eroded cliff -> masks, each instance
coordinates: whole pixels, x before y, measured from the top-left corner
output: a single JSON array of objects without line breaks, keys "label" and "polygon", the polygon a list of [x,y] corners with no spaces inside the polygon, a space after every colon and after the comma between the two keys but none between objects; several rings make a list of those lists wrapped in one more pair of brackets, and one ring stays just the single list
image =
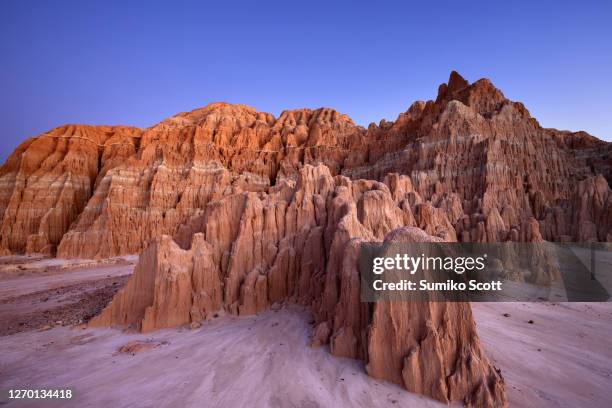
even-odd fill
[{"label": "eroded cliff", "polygon": [[573,133],[541,128],[520,103],[510,101],[486,79],[470,84],[454,72],[447,83],[441,85],[436,101],[416,102],[394,122],[371,124],[367,130],[354,124],[348,117],[330,109],[285,111],[278,118],[242,105],[215,104],[175,116],[147,129],[95,126],[64,126],[23,143],[0,169],[0,217],[2,221],[0,244],[1,252],[44,252],[66,257],[104,257],[141,252],[151,241],[163,234],[174,235],[194,218],[202,215],[207,204],[233,193],[244,191],[265,191],[286,179],[295,180],[298,171],[304,164],[325,164],[333,175],[342,174],[354,179],[382,180],[390,172],[408,175],[422,200],[435,207],[451,205],[457,207],[451,222],[460,241],[517,239],[525,220],[536,219],[545,240],[609,241],[610,211],[611,145],[581,132]]},{"label": "eroded cliff", "polygon": [[365,360],[369,375],[398,383],[411,391],[421,393],[443,401],[462,401],[475,406],[505,405],[504,383],[500,373],[489,363],[480,346],[469,304],[432,302],[390,302],[362,303],[360,299],[360,278],[357,266],[359,243],[363,241],[423,242],[443,239],[429,235],[415,224],[455,239],[448,218],[453,209],[440,209],[433,218],[423,217],[416,211],[418,199],[411,205],[409,197],[418,197],[407,177],[391,174],[383,182],[362,180],[353,181],[343,176],[333,177],[328,167],[305,165],[298,173],[297,182],[285,181],[270,192],[244,192],[230,195],[209,206],[192,241],[176,238],[183,248],[169,236],[163,236],[144,251],[132,279],[101,315],[90,321],[93,326],[133,326],[145,331],[200,322],[220,313],[247,315],[266,310],[275,302],[289,301],[310,306],[315,320],[313,345],[329,344],[334,355]]},{"label": "eroded cliff", "polygon": [[254,314],[284,300],[310,306],[315,318],[313,345],[329,344],[333,354],[364,360],[369,374],[443,401],[462,401],[473,406],[505,406],[505,390],[501,374],[489,363],[480,346],[469,304],[429,302],[414,303],[360,303],[360,281],[356,261],[360,241],[454,241],[477,242],[516,241],[612,241],[612,196],[609,185],[612,175],[612,145],[585,134],[542,128],[521,103],[510,101],[486,79],[470,84],[454,71],[432,101],[416,102],[394,122],[382,122],[364,129],[332,109],[284,111],[278,118],[245,106],[219,103],[172,117],[150,128],[65,126],[23,143],[0,170],[0,252],[43,252],[64,257],[104,257],[143,252],[133,277],[102,314],[90,322],[97,326],[133,326],[145,331],[203,321],[218,313]]}]

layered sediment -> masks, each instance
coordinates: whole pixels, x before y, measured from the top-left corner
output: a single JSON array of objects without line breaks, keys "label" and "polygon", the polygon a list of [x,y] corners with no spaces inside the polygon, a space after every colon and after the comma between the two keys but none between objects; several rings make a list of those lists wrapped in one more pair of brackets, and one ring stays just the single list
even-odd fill
[{"label": "layered sediment", "polygon": [[440,210],[434,218],[421,217],[406,197],[416,195],[407,177],[391,174],[382,182],[361,180],[353,181],[343,176],[332,176],[328,167],[305,165],[298,173],[297,182],[284,182],[268,193],[245,192],[229,196],[212,205],[199,223],[204,228],[194,234],[191,242],[164,235],[144,250],[133,277],[102,314],[90,321],[91,326],[133,326],[145,331],[204,321],[219,313],[250,315],[268,309],[273,303],[287,301],[311,306],[315,322],[314,345],[329,344],[334,355],[365,360],[370,376],[395,382],[410,390],[444,401],[462,401],[475,406],[505,405],[504,383],[502,377],[488,361],[480,346],[469,304],[430,302],[381,302],[366,304],[360,302],[360,279],[357,263],[360,241],[417,242],[442,241],[414,225],[436,230],[441,235],[454,238],[448,218],[449,210]]},{"label": "layered sediment", "polygon": [[481,349],[468,303],[360,303],[360,278],[356,263],[360,241],[433,241],[487,242],[510,241],[612,241],[612,145],[582,132],[575,133],[542,128],[521,103],[510,101],[486,78],[470,84],[454,71],[433,100],[415,103],[394,122],[381,121],[364,129],[333,109],[284,111],[278,118],[245,106],[219,103],[172,117],[150,128],[65,126],[24,142],[0,170],[0,252],[43,252],[64,257],[100,258],[142,252],[133,277],[101,314],[90,322],[95,326],[133,326],[145,331],[203,321],[219,313],[242,315],[257,313],[285,300],[310,306],[315,319],[313,345],[329,344],[332,354],[364,360],[369,374],[443,401],[461,401],[473,406],[505,406],[505,382]]}]

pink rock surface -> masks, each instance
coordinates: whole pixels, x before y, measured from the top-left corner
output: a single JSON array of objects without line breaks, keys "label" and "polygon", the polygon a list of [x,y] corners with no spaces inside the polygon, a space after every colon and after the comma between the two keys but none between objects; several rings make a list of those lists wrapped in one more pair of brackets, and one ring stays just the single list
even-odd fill
[{"label": "pink rock surface", "polygon": [[142,252],[133,277],[101,314],[91,321],[91,326],[133,326],[143,331],[199,323],[219,313],[249,316],[286,301],[310,306],[315,320],[314,346],[329,343],[333,355],[365,360],[368,374],[400,384],[407,389],[444,401],[461,401],[472,406],[503,406],[507,403],[504,380],[482,352],[469,303],[361,303],[357,259],[359,242],[388,240],[488,242],[507,241],[610,241],[612,237],[612,196],[609,185],[612,174],[612,145],[589,135],[542,128],[521,103],[510,101],[485,78],[470,84],[454,71],[446,84],[441,84],[436,101],[416,102],[394,122],[382,122],[364,129],[333,109],[283,111],[279,118],[246,106],[218,103],[172,117],[150,128],[65,126],[24,142],[0,170],[0,253],[43,252],[65,257],[100,258]]}]

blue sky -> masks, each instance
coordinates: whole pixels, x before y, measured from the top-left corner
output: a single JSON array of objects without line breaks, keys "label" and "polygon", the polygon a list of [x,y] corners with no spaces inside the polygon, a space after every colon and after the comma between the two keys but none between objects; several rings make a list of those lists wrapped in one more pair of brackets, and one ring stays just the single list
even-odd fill
[{"label": "blue sky", "polygon": [[585,130],[601,138],[612,139],[612,1],[508,1],[504,2],[436,1],[283,1],[213,2],[59,1],[3,0],[0,6],[0,161],[24,139],[64,123],[151,125],[169,116],[217,101],[246,104],[277,115],[284,109],[329,106],[349,115],[361,125],[384,118],[392,120],[416,99],[434,99],[439,83],[446,81],[453,68],[472,81],[488,76],[511,99],[523,101],[543,126],[574,130]]}]

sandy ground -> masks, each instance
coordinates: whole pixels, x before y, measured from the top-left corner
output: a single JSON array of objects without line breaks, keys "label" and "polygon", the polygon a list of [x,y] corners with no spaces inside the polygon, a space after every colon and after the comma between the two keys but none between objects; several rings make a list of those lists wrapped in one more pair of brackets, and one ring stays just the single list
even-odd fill
[{"label": "sandy ground", "polygon": [[[362,363],[354,360],[333,357],[326,348],[313,349],[308,346],[310,333],[309,313],[297,307],[291,306],[276,312],[271,311],[257,316],[239,318],[222,317],[196,330],[183,329],[165,330],[146,335],[126,334],[110,329],[71,329],[63,327],[43,332],[28,332],[0,338],[2,350],[0,390],[16,387],[68,387],[74,390],[75,398],[68,403],[62,401],[61,406],[100,407],[376,407],[412,406],[425,407],[444,406],[427,398],[406,392],[396,385],[374,380],[365,374]],[[118,352],[119,348],[135,339],[146,341],[158,347],[134,354]],[[7,406],[44,406],[40,402],[13,402]],[[6,402],[6,395],[0,403]]]},{"label": "sandy ground", "polygon": [[[46,276],[54,276],[54,279],[47,281],[49,285],[57,285],[59,279],[63,279],[71,283],[81,280],[94,279],[100,275],[92,271],[108,267],[112,270],[117,267],[134,266],[138,260],[138,255],[133,255],[100,260],[48,258],[37,256],[27,256],[15,255],[17,256],[0,257],[0,290],[4,290],[10,287],[6,282],[15,279],[24,290],[31,290],[27,284],[33,281],[26,281],[21,279],[28,277],[36,278],[34,281]],[[7,295],[4,291],[0,296]]]},{"label": "sandy ground", "polygon": [[472,305],[482,343],[488,355],[496,366],[500,367],[506,382],[511,407],[612,407],[612,303],[473,303]]},{"label": "sandy ground", "polygon": [[0,261],[0,336],[12,334],[33,329],[48,328],[59,325],[72,325],[82,323],[99,313],[125,283],[133,270],[135,259],[118,258],[113,260],[97,261],[42,259],[33,259],[29,257],[11,257],[12,263]]},{"label": "sandy ground", "polygon": [[[32,319],[37,323],[19,327],[16,334],[0,336],[0,405],[16,406],[165,407],[368,407],[389,406],[432,407],[441,405],[422,396],[411,394],[392,384],[374,380],[365,374],[362,362],[332,357],[327,348],[310,349],[311,326],[309,312],[293,306],[251,317],[220,317],[195,330],[184,328],[160,331],[144,335],[108,329],[87,329],[66,327],[68,321],[42,332],[35,319],[67,306],[68,314],[79,316],[101,306],[102,297],[88,305],[83,299],[100,290],[114,291],[133,269],[133,259],[93,264],[75,262],[68,265],[58,265],[47,260],[26,261],[39,269],[35,274],[26,266],[15,276],[14,264],[0,262],[0,323],[6,315],[15,319]],[[474,303],[473,307],[482,343],[488,355],[505,377],[511,407],[612,407],[612,303]],[[71,388],[76,396],[70,401],[7,401],[8,388]],[[135,340],[141,341],[134,350],[118,351]],[[10,270],[3,276],[3,266]]]}]

